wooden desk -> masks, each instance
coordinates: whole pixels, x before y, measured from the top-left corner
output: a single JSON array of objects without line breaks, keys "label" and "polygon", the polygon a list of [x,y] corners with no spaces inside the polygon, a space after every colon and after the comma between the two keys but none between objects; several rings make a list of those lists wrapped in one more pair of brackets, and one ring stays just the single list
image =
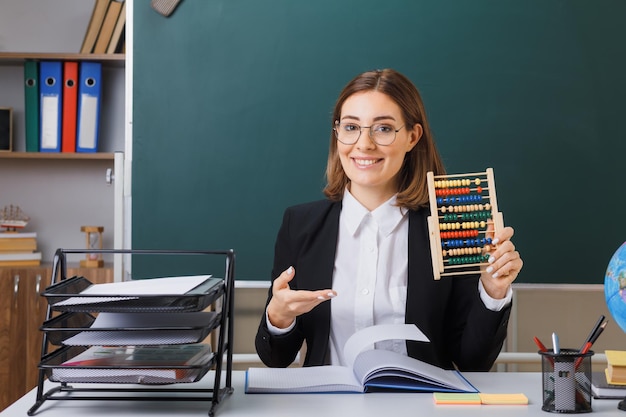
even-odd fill
[{"label": "wooden desk", "polygon": [[[541,373],[465,373],[466,377],[480,390],[487,393],[513,393],[522,392],[531,400],[528,406],[460,405],[435,405],[430,393],[312,394],[244,394],[245,371],[234,371],[233,376],[234,393],[220,404],[216,411],[216,417],[232,417],[247,416],[264,417],[289,416],[310,417],[353,416],[368,417],[401,416],[461,416],[465,417],[482,416],[540,416],[547,417],[552,414],[541,410]],[[75,401],[57,400],[44,402],[35,415],[43,417],[81,417],[87,415],[91,417],[171,416],[208,416],[209,401],[177,401],[173,398],[169,401],[85,400]],[[1,413],[0,417],[26,416],[27,411],[35,402],[36,390],[33,390]],[[617,409],[618,400],[592,400],[593,416],[626,416]],[[207,386],[214,380],[211,372],[198,384],[180,384],[175,386],[188,388],[192,385]]]}]

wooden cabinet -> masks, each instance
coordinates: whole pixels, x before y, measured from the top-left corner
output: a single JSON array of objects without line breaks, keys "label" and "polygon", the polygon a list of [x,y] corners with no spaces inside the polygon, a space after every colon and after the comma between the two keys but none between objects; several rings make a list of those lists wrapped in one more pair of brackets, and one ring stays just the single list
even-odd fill
[{"label": "wooden cabinet", "polygon": [[[51,284],[51,269],[48,265],[38,267],[0,268],[0,411],[15,401],[36,386],[38,377],[38,367],[41,357],[42,334],[39,329],[46,316],[47,302],[40,294],[45,288]],[[85,277],[93,283],[113,282],[113,268],[108,266],[103,268],[88,268],[68,267],[68,274],[80,275]]]},{"label": "wooden cabinet", "polygon": [[29,267],[27,268],[10,268],[0,269],[0,387],[0,410],[5,408],[35,386],[37,381],[37,367],[39,360],[42,336],[39,328],[46,312],[46,300],[39,296],[40,291],[50,284],[50,269],[45,267]]}]

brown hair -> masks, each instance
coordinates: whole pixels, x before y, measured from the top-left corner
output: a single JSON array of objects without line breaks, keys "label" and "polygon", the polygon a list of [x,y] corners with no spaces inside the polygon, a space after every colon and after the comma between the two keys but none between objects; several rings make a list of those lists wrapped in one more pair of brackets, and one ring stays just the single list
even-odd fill
[{"label": "brown hair", "polygon": [[445,174],[444,166],[432,137],[431,131],[426,117],[424,105],[418,90],[408,78],[393,69],[385,69],[362,73],[357,76],[346,85],[337,99],[332,116],[331,125],[330,145],[326,171],[327,184],[323,191],[328,198],[334,201],[340,201],[349,180],[344,171],[337,152],[337,141],[332,128],[336,120],[340,120],[342,105],[353,94],[365,91],[376,91],[386,94],[398,104],[401,109],[407,127],[411,128],[416,124],[420,124],[424,130],[421,138],[411,151],[406,154],[403,164],[398,174],[399,184],[397,199],[397,206],[415,209],[421,206],[427,206],[429,202],[426,173],[433,170],[434,175],[441,175]]}]

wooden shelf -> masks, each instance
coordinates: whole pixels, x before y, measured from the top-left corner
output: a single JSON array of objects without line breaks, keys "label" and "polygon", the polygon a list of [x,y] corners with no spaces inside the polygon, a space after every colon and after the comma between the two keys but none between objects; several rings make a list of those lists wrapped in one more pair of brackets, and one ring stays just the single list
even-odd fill
[{"label": "wooden shelf", "polygon": [[125,53],[109,54],[92,54],[70,53],[34,53],[12,52],[0,52],[0,61],[4,64],[11,64],[20,65],[29,60],[44,61],[50,61],[54,60],[61,61],[68,61],[72,60],[77,61],[96,61],[101,62],[105,65],[122,67],[125,66]]},{"label": "wooden shelf", "polygon": [[106,153],[102,152],[90,153],[54,153],[32,152],[0,152],[0,159],[23,159],[56,160],[114,160],[114,153]]}]

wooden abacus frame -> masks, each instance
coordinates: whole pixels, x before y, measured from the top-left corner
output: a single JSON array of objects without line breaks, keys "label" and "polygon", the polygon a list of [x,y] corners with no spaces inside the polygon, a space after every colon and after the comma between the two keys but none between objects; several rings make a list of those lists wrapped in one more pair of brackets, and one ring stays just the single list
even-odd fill
[{"label": "wooden abacus frame", "polygon": [[[428,218],[429,233],[434,279],[439,280],[442,276],[463,275],[480,272],[480,266],[487,265],[487,254],[492,246],[490,235],[497,234],[504,226],[502,214],[498,210],[494,177],[492,168],[487,168],[485,172],[434,176],[433,172],[427,172],[427,177],[431,214]],[[486,187],[482,186],[486,182]]]}]

